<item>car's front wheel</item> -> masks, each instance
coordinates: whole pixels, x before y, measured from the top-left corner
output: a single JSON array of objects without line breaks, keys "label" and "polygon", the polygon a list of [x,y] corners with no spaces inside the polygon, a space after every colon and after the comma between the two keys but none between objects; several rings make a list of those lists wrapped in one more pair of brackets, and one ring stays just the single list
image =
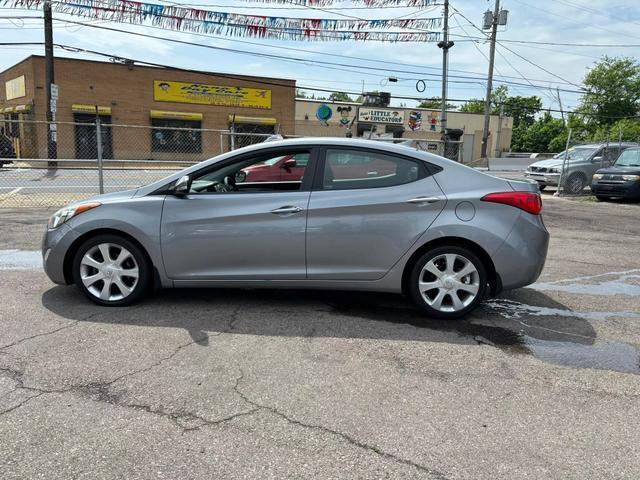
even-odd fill
[{"label": "car's front wheel", "polygon": [[92,301],[102,306],[126,306],[137,302],[147,291],[151,285],[151,267],[145,255],[137,245],[122,237],[115,235],[99,235],[88,240],[80,246],[74,258],[73,267],[74,282],[83,293]]},{"label": "car's front wheel", "polygon": [[417,261],[412,270],[410,278],[409,293],[416,305],[429,316],[444,319],[453,319],[461,317],[473,310],[484,298],[487,282],[486,271],[483,264],[475,254],[466,248],[453,246],[451,247],[438,247],[426,253]]}]

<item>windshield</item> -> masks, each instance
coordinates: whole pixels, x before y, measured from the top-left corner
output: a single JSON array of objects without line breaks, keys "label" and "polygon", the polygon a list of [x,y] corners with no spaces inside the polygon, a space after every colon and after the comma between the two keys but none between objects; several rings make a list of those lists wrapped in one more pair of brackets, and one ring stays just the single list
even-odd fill
[{"label": "windshield", "polygon": [[[573,147],[568,149],[567,160],[585,160],[589,158],[596,150],[596,148],[580,147]],[[565,151],[563,151],[554,156],[553,158],[563,160],[565,156]]]},{"label": "windshield", "polygon": [[625,166],[640,166],[640,149],[627,149],[619,156],[614,165],[618,167]]}]

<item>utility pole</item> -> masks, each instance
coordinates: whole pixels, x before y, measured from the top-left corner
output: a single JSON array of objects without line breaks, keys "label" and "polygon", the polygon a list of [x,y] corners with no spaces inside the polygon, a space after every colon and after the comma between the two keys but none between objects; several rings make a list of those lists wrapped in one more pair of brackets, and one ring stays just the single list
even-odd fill
[{"label": "utility pole", "polygon": [[558,101],[562,119],[563,125],[564,126],[566,126],[565,117],[563,109],[560,95],[558,86],[556,88]]},{"label": "utility pole", "polygon": [[491,20],[491,27],[490,50],[489,65],[485,103],[484,120],[483,133],[481,151],[481,158],[487,158],[489,127],[491,108],[491,99],[494,63],[495,57],[495,44],[498,24],[497,19],[499,12],[499,6],[500,0],[495,0],[494,11]]},{"label": "utility pole", "polygon": [[[52,97],[52,85],[54,85],[54,63],[53,40],[52,10],[50,1],[46,1],[43,6],[44,12],[44,27],[45,49],[45,82],[46,104],[46,118],[47,122],[55,122],[55,103],[56,99]],[[57,158],[57,125],[54,123],[47,123],[47,153],[50,160]],[[48,161],[48,167],[53,168],[57,167],[57,162],[53,161]]]},{"label": "utility pole", "polygon": [[501,140],[503,123],[504,113],[504,104],[500,101],[499,110],[499,121],[496,139],[495,157],[501,158]]},{"label": "utility pole", "polygon": [[448,70],[448,57],[449,49],[454,46],[454,42],[449,40],[448,24],[449,10],[449,0],[444,0],[443,27],[443,40],[438,43],[438,47],[442,49],[443,54],[442,67],[442,76],[441,111],[440,122],[441,138],[443,142],[443,156],[446,156],[446,138],[447,116],[447,104]]}]

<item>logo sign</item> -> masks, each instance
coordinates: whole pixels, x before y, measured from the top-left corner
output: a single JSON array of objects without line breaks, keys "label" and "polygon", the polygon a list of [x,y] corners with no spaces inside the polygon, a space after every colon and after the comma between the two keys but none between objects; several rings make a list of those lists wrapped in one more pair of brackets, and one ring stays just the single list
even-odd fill
[{"label": "logo sign", "polygon": [[323,104],[318,107],[318,108],[316,112],[316,116],[319,121],[326,123],[332,116],[333,112],[331,108],[327,105]]},{"label": "logo sign", "polygon": [[237,86],[222,86],[194,83],[154,80],[154,100],[158,101],[210,105],[271,109],[271,90],[265,89],[246,88]]},{"label": "logo sign", "polygon": [[365,122],[387,124],[404,124],[404,112],[401,110],[378,108],[360,107],[358,111],[358,122]]}]

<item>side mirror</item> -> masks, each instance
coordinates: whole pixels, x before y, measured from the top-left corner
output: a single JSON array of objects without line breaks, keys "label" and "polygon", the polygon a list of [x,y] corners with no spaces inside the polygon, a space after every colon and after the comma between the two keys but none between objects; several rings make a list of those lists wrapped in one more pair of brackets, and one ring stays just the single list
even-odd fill
[{"label": "side mirror", "polygon": [[283,162],[282,166],[280,167],[286,170],[289,170],[297,166],[296,160],[294,158],[290,158]]},{"label": "side mirror", "polygon": [[185,175],[178,180],[175,184],[172,191],[173,195],[180,197],[184,197],[188,194],[190,190],[191,180],[189,175]]},{"label": "side mirror", "polygon": [[600,163],[603,159],[603,157],[601,156],[597,156],[592,159],[592,163]]}]

